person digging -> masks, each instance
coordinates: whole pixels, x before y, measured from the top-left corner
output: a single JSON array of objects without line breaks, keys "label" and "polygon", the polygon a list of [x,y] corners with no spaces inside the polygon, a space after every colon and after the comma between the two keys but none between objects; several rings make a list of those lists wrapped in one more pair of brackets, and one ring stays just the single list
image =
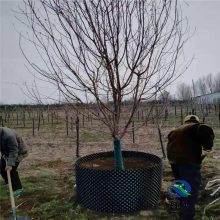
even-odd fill
[{"label": "person digging", "polygon": [[175,180],[182,180],[189,184],[190,192],[187,196],[180,198],[180,205],[179,214],[180,220],[193,220],[195,213],[195,206],[197,202],[199,193],[199,189],[201,181],[201,175],[200,170],[202,161],[208,153],[209,154],[212,150],[214,137],[214,133],[212,128],[204,124],[200,123],[199,117],[195,115],[187,115],[184,119],[184,124],[177,128],[173,130],[168,134],[167,155]]},{"label": "person digging", "polygon": [[20,163],[28,154],[27,146],[23,140],[15,131],[15,130],[5,127],[0,127],[0,150],[1,154],[0,165],[0,169],[1,175],[5,182],[5,184],[8,184],[7,171],[7,170],[10,171],[13,193],[15,198],[20,196],[23,192],[24,190],[21,183],[17,169]]}]

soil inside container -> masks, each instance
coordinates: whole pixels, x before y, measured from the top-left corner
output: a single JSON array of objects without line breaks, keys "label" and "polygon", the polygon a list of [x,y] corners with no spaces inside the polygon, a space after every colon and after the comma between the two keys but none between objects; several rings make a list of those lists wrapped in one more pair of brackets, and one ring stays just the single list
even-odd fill
[{"label": "soil inside container", "polygon": [[[101,157],[96,159],[81,163],[80,166],[86,168],[91,168],[99,170],[114,170],[114,157]],[[156,164],[151,161],[146,159],[147,158],[129,157],[124,157],[123,159],[125,170],[140,169],[144,169],[149,168],[155,165]]]}]

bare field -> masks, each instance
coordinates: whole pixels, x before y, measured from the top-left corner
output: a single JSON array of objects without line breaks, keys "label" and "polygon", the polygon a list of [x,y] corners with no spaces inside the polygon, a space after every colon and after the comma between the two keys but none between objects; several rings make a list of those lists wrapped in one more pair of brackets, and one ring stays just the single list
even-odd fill
[{"label": "bare field", "polygon": [[[97,213],[79,206],[75,201],[75,195],[73,187],[75,183],[74,166],[76,159],[76,137],[75,124],[69,125],[68,137],[66,133],[66,125],[64,121],[64,114],[60,113],[60,119],[52,124],[50,121],[40,124],[39,131],[35,128],[35,135],[33,136],[31,120],[27,121],[25,127],[20,123],[11,123],[10,127],[15,128],[18,133],[22,135],[29,147],[29,155],[20,165],[19,170],[25,190],[25,194],[16,200],[18,214],[27,215],[32,219],[56,219],[104,219],[119,220],[126,219],[130,220],[137,219],[176,219],[177,214],[170,211],[165,205],[163,192],[161,200],[155,209],[146,210],[130,215],[118,215],[101,213]],[[205,159],[202,165],[202,180],[201,193],[197,209],[196,219],[211,219],[211,217],[216,220],[220,219],[220,202],[207,209],[206,215],[203,215],[203,208],[214,199],[209,196],[210,192],[205,192],[204,187],[209,180],[220,178],[220,127],[209,121],[209,125],[213,126],[216,137],[213,155]],[[98,121],[85,121],[84,127],[81,120],[80,129],[80,156],[105,151],[109,151],[113,150],[111,139],[112,138],[97,130],[106,130]],[[157,128],[154,124],[150,123],[134,132],[135,142],[134,144],[131,131],[126,134],[122,141],[122,150],[130,150],[141,151],[154,154],[162,157]],[[7,187],[2,185],[1,180],[0,220],[11,215]],[[164,146],[166,146],[166,139],[167,135],[172,128],[179,125],[179,115],[175,120],[164,122],[161,128],[163,137]],[[167,160],[164,160],[164,169],[162,190],[165,191],[167,186],[172,178],[171,170]],[[216,116],[213,113],[212,117]]]}]

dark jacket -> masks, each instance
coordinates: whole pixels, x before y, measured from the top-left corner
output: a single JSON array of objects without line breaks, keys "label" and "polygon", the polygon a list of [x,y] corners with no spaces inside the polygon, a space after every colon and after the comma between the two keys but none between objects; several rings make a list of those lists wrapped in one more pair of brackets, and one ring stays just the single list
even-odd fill
[{"label": "dark jacket", "polygon": [[188,123],[190,124],[185,124],[177,128],[169,133],[168,137],[167,152],[168,160],[173,164],[201,164],[202,160],[201,153],[202,155],[202,149],[207,150],[211,150],[213,146],[214,134],[213,129],[208,126],[204,124],[192,123]]},{"label": "dark jacket", "polygon": [[27,145],[25,143],[21,137],[12,129],[5,127],[0,127],[0,151],[2,155],[2,156],[6,157],[8,165],[13,166],[15,165],[15,162],[19,162],[28,155]]}]

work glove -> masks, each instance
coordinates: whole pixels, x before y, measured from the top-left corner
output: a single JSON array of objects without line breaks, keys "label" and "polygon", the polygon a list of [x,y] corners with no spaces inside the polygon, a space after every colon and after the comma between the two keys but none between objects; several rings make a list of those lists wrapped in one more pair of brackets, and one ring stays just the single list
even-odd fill
[{"label": "work glove", "polygon": [[11,171],[12,170],[12,166],[6,165],[5,169],[7,172],[7,170]]}]

